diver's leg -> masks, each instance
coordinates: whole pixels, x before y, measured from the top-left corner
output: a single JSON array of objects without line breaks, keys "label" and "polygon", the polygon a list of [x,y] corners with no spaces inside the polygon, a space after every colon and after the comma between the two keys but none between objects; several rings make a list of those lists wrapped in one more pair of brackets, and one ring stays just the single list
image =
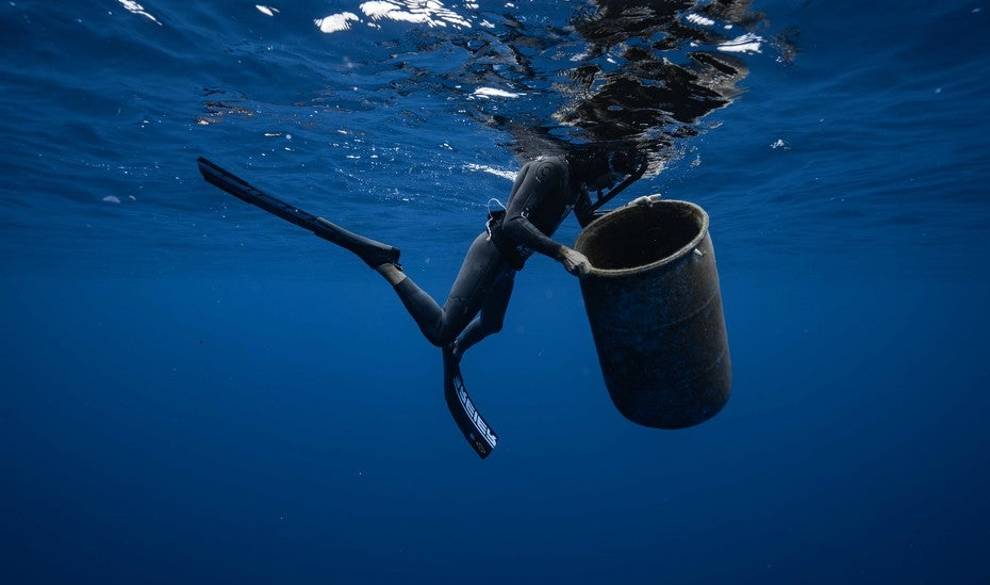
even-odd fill
[{"label": "diver's leg", "polygon": [[482,307],[496,280],[506,269],[506,263],[492,243],[482,233],[473,242],[464,260],[446,301],[442,307],[399,269],[390,264],[376,268],[393,286],[400,299],[423,333],[432,344],[442,347],[452,342]]},{"label": "diver's leg", "polygon": [[479,342],[487,336],[501,331],[514,284],[514,271],[509,271],[499,279],[486,299],[478,317],[472,321],[455,342],[453,349],[453,357],[459,361],[466,350]]}]

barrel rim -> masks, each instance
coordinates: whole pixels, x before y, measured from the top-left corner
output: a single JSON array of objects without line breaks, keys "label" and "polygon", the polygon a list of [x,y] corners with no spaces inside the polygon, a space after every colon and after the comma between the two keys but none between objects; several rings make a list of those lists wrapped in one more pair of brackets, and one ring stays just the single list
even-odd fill
[{"label": "barrel rim", "polygon": [[[700,216],[701,224],[698,234],[687,244],[673,253],[654,262],[640,266],[628,268],[609,269],[599,268],[592,266],[588,274],[596,276],[626,276],[648,271],[674,262],[683,257],[699,246],[708,234],[710,221],[707,212],[697,204],[688,201],[664,199],[659,201],[643,205],[649,207],[665,205],[672,205],[686,207]],[[624,211],[635,209],[639,205],[627,205],[604,215],[595,220],[583,229],[575,242],[575,249],[580,250],[582,244],[593,227],[600,229],[605,225],[620,218]]]}]

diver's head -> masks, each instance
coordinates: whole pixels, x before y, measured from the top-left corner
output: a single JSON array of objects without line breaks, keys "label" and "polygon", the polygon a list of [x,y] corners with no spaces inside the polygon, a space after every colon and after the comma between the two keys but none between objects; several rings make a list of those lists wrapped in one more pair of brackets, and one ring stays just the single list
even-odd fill
[{"label": "diver's head", "polygon": [[638,172],[644,161],[642,156],[632,147],[627,145],[623,147],[588,145],[573,149],[567,155],[572,178],[576,182],[582,184],[589,190],[596,190],[607,189],[625,178]]}]

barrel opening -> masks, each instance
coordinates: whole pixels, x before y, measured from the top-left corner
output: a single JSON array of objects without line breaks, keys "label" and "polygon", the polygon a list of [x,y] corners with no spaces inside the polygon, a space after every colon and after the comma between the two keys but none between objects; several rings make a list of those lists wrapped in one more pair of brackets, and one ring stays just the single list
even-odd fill
[{"label": "barrel opening", "polygon": [[631,269],[649,265],[669,257],[688,246],[707,229],[704,212],[695,206],[680,202],[666,201],[655,205],[630,207],[606,217],[588,227],[579,240],[578,249],[587,256],[594,268],[609,270]]}]

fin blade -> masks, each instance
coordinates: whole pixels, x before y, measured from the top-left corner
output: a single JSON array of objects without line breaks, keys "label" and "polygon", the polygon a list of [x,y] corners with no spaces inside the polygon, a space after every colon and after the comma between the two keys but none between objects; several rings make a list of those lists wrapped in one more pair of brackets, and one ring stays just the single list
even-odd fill
[{"label": "fin blade", "polygon": [[448,352],[444,352],[444,393],[448,408],[456,424],[471,446],[481,459],[487,458],[497,445],[498,437],[476,408],[467,392],[459,367],[453,358]]}]

